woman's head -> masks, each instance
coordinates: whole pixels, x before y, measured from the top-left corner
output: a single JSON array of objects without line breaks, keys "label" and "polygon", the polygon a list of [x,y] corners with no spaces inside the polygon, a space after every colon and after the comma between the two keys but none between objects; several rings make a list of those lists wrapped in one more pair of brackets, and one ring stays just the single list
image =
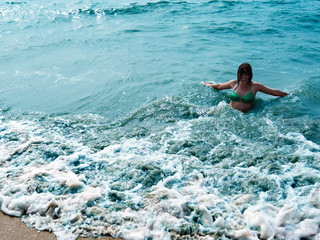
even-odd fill
[{"label": "woman's head", "polygon": [[248,63],[243,63],[239,66],[237,74],[237,81],[240,82],[241,78],[243,75],[247,75],[249,76],[248,81],[250,83],[251,83],[252,77],[253,76],[252,72],[252,68],[250,64]]}]

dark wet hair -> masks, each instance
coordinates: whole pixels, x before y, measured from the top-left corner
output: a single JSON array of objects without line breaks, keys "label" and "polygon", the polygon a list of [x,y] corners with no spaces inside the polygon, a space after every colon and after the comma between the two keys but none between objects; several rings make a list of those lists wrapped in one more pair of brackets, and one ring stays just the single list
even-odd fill
[{"label": "dark wet hair", "polygon": [[248,63],[243,63],[239,66],[237,74],[237,81],[239,82],[242,75],[245,74],[249,75],[249,82],[250,84],[253,76],[252,72],[252,68],[250,64]]}]

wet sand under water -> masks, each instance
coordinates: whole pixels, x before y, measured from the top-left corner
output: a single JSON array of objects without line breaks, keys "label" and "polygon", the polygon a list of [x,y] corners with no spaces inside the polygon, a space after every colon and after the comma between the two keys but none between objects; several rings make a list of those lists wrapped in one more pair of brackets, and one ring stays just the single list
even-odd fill
[{"label": "wet sand under water", "polygon": [[[30,240],[56,240],[56,238],[54,234],[50,232],[46,231],[37,231],[36,229],[32,228],[28,228],[19,218],[11,217],[7,215],[3,214],[0,210],[0,240],[15,240],[19,239]],[[122,240],[110,237],[102,237],[100,238],[95,238],[98,240]],[[94,238],[79,238],[76,240],[89,240]]]}]

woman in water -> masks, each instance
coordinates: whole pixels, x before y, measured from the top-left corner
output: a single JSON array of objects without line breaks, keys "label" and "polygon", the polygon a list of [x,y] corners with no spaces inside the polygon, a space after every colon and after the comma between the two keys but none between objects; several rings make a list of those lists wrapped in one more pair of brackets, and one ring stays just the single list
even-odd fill
[{"label": "woman in water", "polygon": [[253,75],[251,65],[247,63],[244,63],[239,66],[237,74],[237,80],[231,80],[225,83],[211,84],[207,82],[204,82],[204,85],[211,87],[217,90],[229,89],[233,89],[230,95],[230,106],[237,110],[241,111],[245,113],[249,111],[253,105],[256,94],[259,91],[269,95],[278,96],[282,97],[288,95],[285,92],[278,90],[270,88],[260,83],[251,81]]}]

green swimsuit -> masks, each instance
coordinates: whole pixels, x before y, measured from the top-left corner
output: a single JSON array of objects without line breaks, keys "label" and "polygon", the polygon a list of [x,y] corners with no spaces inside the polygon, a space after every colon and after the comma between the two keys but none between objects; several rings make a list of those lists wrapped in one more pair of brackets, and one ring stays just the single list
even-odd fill
[{"label": "green swimsuit", "polygon": [[250,93],[249,93],[242,97],[239,96],[237,92],[236,94],[236,89],[238,88],[239,84],[238,84],[235,89],[231,92],[229,96],[230,98],[230,100],[237,102],[250,103],[254,102],[255,97],[252,91],[251,86],[250,84],[250,91],[251,89]]}]

